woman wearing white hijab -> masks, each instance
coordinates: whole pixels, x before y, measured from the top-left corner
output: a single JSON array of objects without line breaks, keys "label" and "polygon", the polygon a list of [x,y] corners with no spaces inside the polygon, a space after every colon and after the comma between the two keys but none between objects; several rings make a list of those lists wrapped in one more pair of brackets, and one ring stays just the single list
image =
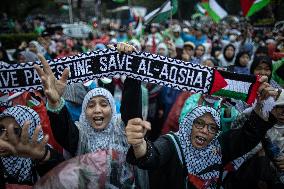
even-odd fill
[{"label": "woman wearing white hijab", "polygon": [[36,54],[41,53],[39,54],[45,55],[47,51],[46,50],[39,42],[32,40],[34,41],[30,41],[29,44],[29,51],[30,51]]},{"label": "woman wearing white hijab", "polygon": [[[48,103],[47,107],[53,133],[55,138],[59,144],[73,156],[79,156],[74,158],[79,168],[68,165],[59,170],[63,173],[67,169],[69,169],[62,180],[59,176],[53,180],[47,179],[49,184],[53,186],[56,185],[60,188],[65,187],[62,183],[74,183],[72,186],[68,185],[66,187],[77,188],[132,188],[137,186],[134,175],[134,168],[130,164],[126,163],[126,154],[129,147],[125,134],[125,127],[122,118],[127,124],[128,117],[134,117],[136,107],[125,107],[122,101],[122,115],[116,113],[116,111],[114,99],[110,92],[102,88],[96,88],[88,92],[84,98],[82,106],[82,112],[78,122],[73,123],[64,104],[64,100],[61,96],[64,90],[66,81],[68,74],[67,70],[64,71],[60,81],[56,80],[48,64],[44,58],[40,56],[41,61],[43,65],[43,70],[37,66],[36,67],[38,73],[41,77]],[[92,159],[100,153],[100,158]],[[88,172],[88,176],[84,176],[83,172]],[[74,175],[78,179],[78,183],[74,180]],[[96,162],[102,162],[98,167]],[[71,165],[74,161],[72,158],[70,161]],[[90,159],[87,163],[83,159]],[[127,104],[133,103],[130,99]],[[79,182],[82,178],[85,182]],[[135,97],[140,98],[138,93]],[[126,83],[132,81],[124,81]],[[70,182],[65,182],[70,179]]]}]

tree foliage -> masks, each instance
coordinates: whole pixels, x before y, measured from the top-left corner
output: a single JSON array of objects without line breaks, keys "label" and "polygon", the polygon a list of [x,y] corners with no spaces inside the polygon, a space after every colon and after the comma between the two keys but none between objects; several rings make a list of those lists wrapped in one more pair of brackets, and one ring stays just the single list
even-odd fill
[{"label": "tree foliage", "polygon": [[51,1],[49,0],[1,0],[0,12],[5,13],[10,17],[19,19],[24,18],[34,10],[37,9],[42,9],[46,7]]},{"label": "tree foliage", "polygon": [[[7,13],[9,17],[15,18],[20,20],[25,18],[27,15],[32,14],[35,10],[39,10],[36,12],[40,12],[47,9],[51,4],[54,4],[55,0],[1,0],[0,13]],[[101,0],[104,8],[108,9],[112,9],[121,6],[125,5],[142,6],[146,7],[149,11],[153,10],[163,4],[167,0],[127,0],[123,3],[116,3],[112,0]],[[186,19],[190,19],[191,15],[195,13],[194,6],[201,0],[178,0],[178,13],[173,18]],[[215,0],[220,4],[231,14],[235,15],[239,14],[241,10],[239,0]],[[271,0],[271,4],[273,10],[272,12],[276,20],[284,20],[284,14],[282,14],[284,7],[284,0]],[[78,4],[73,7],[76,13],[76,8],[80,9],[82,3],[85,3],[85,0],[77,0]],[[94,4],[97,0],[92,0]]]},{"label": "tree foliage", "polygon": [[137,5],[147,7],[148,10],[150,11],[155,9],[156,8],[157,8],[162,5],[165,1],[166,0],[130,0],[130,3],[133,5]]}]

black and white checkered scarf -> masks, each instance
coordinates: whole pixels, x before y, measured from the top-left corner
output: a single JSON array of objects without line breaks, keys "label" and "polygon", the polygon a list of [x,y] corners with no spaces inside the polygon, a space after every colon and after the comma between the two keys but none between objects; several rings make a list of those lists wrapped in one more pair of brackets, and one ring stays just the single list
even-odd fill
[{"label": "black and white checkered scarf", "polygon": [[213,108],[205,106],[199,106],[194,108],[191,112],[187,114],[180,125],[180,130],[176,133],[178,137],[183,151],[188,172],[189,175],[193,175],[204,181],[206,184],[205,188],[209,188],[217,182],[219,175],[219,171],[215,169],[214,170],[206,171],[204,170],[207,168],[214,165],[221,165],[221,147],[217,138],[219,134],[218,132],[213,140],[205,147],[201,149],[195,148],[191,143],[191,136],[193,121],[197,118],[204,115],[206,113],[211,113],[212,117],[220,129],[220,114]]},{"label": "black and white checkered scarf", "polygon": [[[30,182],[32,179],[32,160],[29,158],[25,158],[14,156],[9,156],[7,157],[1,157],[1,160],[4,167],[5,168],[4,173],[7,176],[15,178],[18,182],[22,182],[25,181]],[[11,107],[7,109],[1,114],[0,115],[0,119],[2,119],[6,117],[10,117],[14,118],[21,128],[22,128],[25,122],[28,121],[31,123],[28,131],[29,137],[30,140],[32,136],[36,127],[41,124],[40,123],[40,119],[38,114],[33,110],[25,106],[21,106],[19,105],[17,106]],[[40,141],[43,137],[43,133],[41,130],[39,134],[38,141]]]}]

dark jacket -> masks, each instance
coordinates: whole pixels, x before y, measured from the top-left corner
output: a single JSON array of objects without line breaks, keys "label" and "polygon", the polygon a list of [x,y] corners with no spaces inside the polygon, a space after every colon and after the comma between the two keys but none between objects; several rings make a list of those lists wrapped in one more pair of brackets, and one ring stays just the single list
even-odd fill
[{"label": "dark jacket", "polygon": [[[175,146],[171,139],[166,135],[160,137],[157,141],[153,142],[147,141],[147,151],[145,156],[139,159],[136,159],[132,148],[129,149],[127,156],[127,161],[132,164],[136,165],[140,168],[150,170],[157,169],[161,173],[161,177],[160,185],[155,188],[186,188],[186,183],[187,172],[186,167],[181,163],[177,154]],[[222,155],[222,166],[218,168],[222,174],[223,167],[229,162],[246,153],[258,144],[268,129],[272,126],[275,121],[275,118],[272,118],[267,122],[260,118],[257,114],[253,112],[249,120],[245,124],[243,128],[237,129],[233,129],[225,133],[221,134],[218,138],[221,145]],[[194,186],[187,182],[188,188],[194,188]],[[219,178],[223,178],[221,174]]]},{"label": "dark jacket", "polygon": [[[58,113],[53,113],[49,111],[48,112],[49,117],[53,134],[57,142],[66,150],[73,156],[75,156],[77,151],[79,136],[79,131],[72,120],[68,112],[66,106]],[[141,105],[140,82],[133,79],[127,78],[124,84],[124,88],[122,93],[121,112],[121,116],[126,126],[128,120],[136,117],[140,117],[141,113]]]}]

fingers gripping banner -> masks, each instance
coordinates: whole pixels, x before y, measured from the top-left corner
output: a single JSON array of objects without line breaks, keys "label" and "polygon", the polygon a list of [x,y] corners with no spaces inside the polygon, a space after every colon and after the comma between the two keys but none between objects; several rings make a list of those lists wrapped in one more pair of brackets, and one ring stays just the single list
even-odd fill
[{"label": "fingers gripping banner", "polygon": [[[227,86],[227,80],[216,70],[211,68],[182,61],[144,52],[134,52],[130,54],[119,53],[114,49],[104,49],[106,50],[95,51],[48,61],[49,64],[57,80],[61,76],[65,68],[69,68],[70,72],[68,82],[80,82],[103,77],[111,77],[115,75],[125,75],[132,78],[146,82],[157,84],[181,90],[205,94],[212,94]],[[42,89],[41,80],[34,68],[34,64],[42,65],[40,62],[28,62],[30,63],[14,64],[8,64],[4,63],[0,64],[0,92],[4,93],[9,92],[15,92],[31,90],[37,90]]]}]

